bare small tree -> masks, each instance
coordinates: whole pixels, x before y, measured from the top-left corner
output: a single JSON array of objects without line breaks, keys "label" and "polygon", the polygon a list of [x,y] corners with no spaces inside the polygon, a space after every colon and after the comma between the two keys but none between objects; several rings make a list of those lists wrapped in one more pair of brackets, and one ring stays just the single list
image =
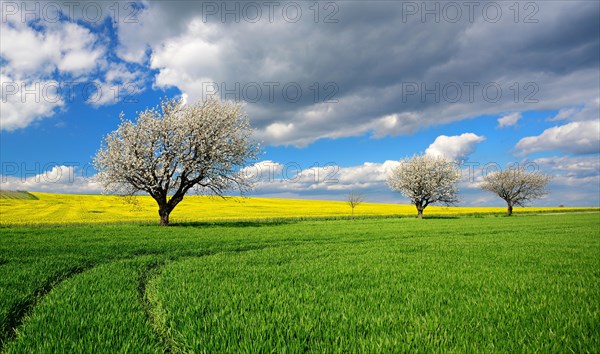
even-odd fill
[{"label": "bare small tree", "polygon": [[458,190],[457,184],[460,178],[460,171],[457,170],[452,162],[442,157],[437,157],[426,155],[417,155],[401,161],[399,166],[394,169],[388,178],[388,186],[393,190],[400,193],[411,200],[418,212],[418,218],[423,218],[423,211],[428,205],[436,203],[442,203],[448,205],[458,202],[457,194]]},{"label": "bare small tree", "polygon": [[352,191],[347,195],[346,200],[347,204],[351,207],[352,213],[351,211],[352,220],[354,220],[354,209],[359,205],[364,202],[365,196],[361,193],[360,193]]},{"label": "bare small tree", "polygon": [[523,206],[532,200],[540,198],[547,194],[545,187],[550,181],[550,176],[540,172],[529,172],[523,169],[508,169],[506,170],[493,172],[484,176],[484,181],[479,188],[494,193],[507,202],[507,216],[512,215],[513,210],[513,206]]},{"label": "bare small tree", "polygon": [[145,191],[157,201],[160,225],[168,226],[170,213],[183,199],[186,193],[192,188],[213,193],[220,196],[233,187],[238,187],[242,194],[252,187],[238,170],[256,158],[261,148],[251,140],[252,130],[247,116],[242,113],[240,104],[230,102],[224,102],[214,99],[187,105],[182,100],[166,99],[160,103],[160,107],[147,109],[139,114],[135,122],[125,120],[121,113],[121,123],[115,131],[106,136],[102,146],[94,157],[94,166],[99,171],[98,180],[106,191],[130,195]]}]

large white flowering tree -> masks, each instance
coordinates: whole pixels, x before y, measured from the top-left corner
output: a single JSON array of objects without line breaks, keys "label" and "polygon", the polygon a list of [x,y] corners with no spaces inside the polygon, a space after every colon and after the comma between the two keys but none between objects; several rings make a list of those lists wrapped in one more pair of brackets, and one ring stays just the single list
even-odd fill
[{"label": "large white flowering tree", "polygon": [[518,169],[507,169],[503,171],[495,171],[484,176],[484,181],[480,186],[481,189],[494,193],[507,202],[507,212],[508,216],[512,215],[513,210],[513,206],[524,206],[531,201],[542,197],[547,194],[545,187],[550,182],[550,177],[544,173],[535,171],[531,172],[524,169],[516,168]]},{"label": "large white flowering tree", "polygon": [[147,193],[157,201],[161,225],[165,226],[169,224],[169,215],[190,189],[203,190],[221,196],[233,187],[237,187],[243,193],[252,187],[239,171],[251,160],[255,160],[261,148],[251,138],[252,133],[247,116],[243,113],[239,104],[232,102],[224,102],[214,99],[187,105],[181,99],[166,99],[161,102],[159,107],[147,109],[138,114],[136,121],[126,121],[121,113],[121,123],[116,130],[106,136],[102,145],[94,159],[95,168],[99,171],[98,180],[108,192],[131,195],[141,192]]},{"label": "large white flowering tree", "polygon": [[428,205],[436,203],[442,203],[447,205],[452,204],[458,201],[457,195],[458,191],[457,185],[460,178],[460,172],[452,162],[440,156],[418,155],[401,161],[399,165],[394,169],[388,177],[388,186],[393,190],[400,193],[411,200],[416,207],[419,219],[423,217],[423,211]]}]

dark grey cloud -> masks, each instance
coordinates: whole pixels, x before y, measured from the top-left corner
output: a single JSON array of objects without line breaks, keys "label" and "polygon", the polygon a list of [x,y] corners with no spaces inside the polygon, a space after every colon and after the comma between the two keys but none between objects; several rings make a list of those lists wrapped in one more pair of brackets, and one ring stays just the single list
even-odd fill
[{"label": "dark grey cloud", "polygon": [[[142,48],[151,48],[149,62],[159,73],[156,79],[157,86],[176,86],[194,100],[206,93],[201,82],[212,81],[238,92],[241,99],[248,98],[242,88],[255,84],[262,86],[262,99],[248,104],[247,108],[263,139],[272,144],[307,144],[319,138],[363,134],[371,131],[376,136],[404,134],[429,126],[486,114],[559,108],[583,104],[595,98],[598,93],[599,33],[599,3],[591,1],[568,1],[532,2],[533,10],[522,2],[516,21],[512,2],[476,2],[473,19],[468,17],[468,8],[461,4],[462,20],[453,23],[440,11],[439,22],[430,14],[424,22],[419,14],[408,13],[415,6],[422,10],[423,2],[355,1],[334,2],[336,23],[324,23],[324,17],[332,11],[324,8],[328,3],[322,2],[317,23],[309,3],[299,3],[304,15],[296,22],[287,21],[276,9],[272,23],[265,12],[259,21],[251,22],[243,17],[236,23],[231,15],[223,22],[219,15],[207,15],[207,6],[222,5],[214,2],[175,2],[160,1],[146,3],[138,25],[120,25],[121,54],[126,58],[135,58]],[[302,95],[296,103],[282,97],[281,87],[296,82],[302,89]],[[485,6],[502,8],[502,16],[497,19],[481,14]],[[274,101],[269,100],[267,83],[279,82]],[[338,103],[322,103],[323,98],[335,90]],[[437,89],[440,95],[422,95],[424,88]],[[447,2],[427,2],[426,6],[443,8]],[[494,87],[501,87],[502,97],[495,101]],[[455,85],[461,88],[461,98],[456,101]],[[415,83],[419,86],[417,94],[409,94]],[[482,91],[485,84],[492,84],[489,91]],[[290,2],[278,2],[278,10]],[[319,88],[319,97],[315,97],[315,82]],[[235,2],[229,2],[228,9],[235,8]],[[514,90],[515,81],[519,89],[518,96]],[[538,102],[523,102],[528,98]]]}]

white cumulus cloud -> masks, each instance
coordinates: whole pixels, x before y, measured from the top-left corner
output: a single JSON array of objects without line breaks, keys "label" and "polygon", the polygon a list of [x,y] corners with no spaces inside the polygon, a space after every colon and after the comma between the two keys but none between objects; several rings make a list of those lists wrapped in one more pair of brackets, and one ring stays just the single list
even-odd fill
[{"label": "white cumulus cloud", "polygon": [[521,113],[520,112],[516,112],[504,116],[498,119],[498,127],[500,128],[512,126],[516,125],[518,122],[522,117]]},{"label": "white cumulus cloud", "polygon": [[36,121],[52,116],[60,109],[65,107],[63,91],[68,90],[56,79],[57,75],[66,75],[69,79],[81,81],[90,73],[96,70],[106,50],[99,42],[99,37],[88,29],[75,23],[42,23],[41,28],[34,28],[25,22],[15,21],[13,17],[8,17],[0,25],[0,58],[3,62],[0,71],[2,108],[0,112],[0,130],[11,131],[26,127]]},{"label": "white cumulus cloud", "polygon": [[523,155],[540,151],[559,151],[576,154],[588,154],[600,152],[600,121],[597,120],[593,121],[578,121],[559,126],[552,127],[545,130],[540,135],[522,138],[516,145],[518,152]]},{"label": "white cumulus cloud", "polygon": [[453,161],[461,161],[465,159],[474,152],[477,144],[485,140],[485,137],[477,135],[473,133],[466,133],[456,136],[450,136],[442,135],[438,136],[432,144],[426,149],[425,154],[433,156],[442,156]]},{"label": "white cumulus cloud", "polygon": [[595,100],[592,100],[584,104],[583,106],[566,108],[560,110],[555,117],[550,120],[566,120],[573,121],[596,120],[600,120],[600,98],[596,98]]},{"label": "white cumulus cloud", "polygon": [[85,194],[92,193],[102,193],[102,187],[94,181],[94,176],[87,176],[85,171],[75,166],[67,166],[62,165],[52,167],[50,170],[42,171],[34,176],[28,175],[28,171],[20,171],[17,169],[12,173],[4,175],[0,175],[0,188],[7,190],[24,190],[32,192],[71,193]]}]

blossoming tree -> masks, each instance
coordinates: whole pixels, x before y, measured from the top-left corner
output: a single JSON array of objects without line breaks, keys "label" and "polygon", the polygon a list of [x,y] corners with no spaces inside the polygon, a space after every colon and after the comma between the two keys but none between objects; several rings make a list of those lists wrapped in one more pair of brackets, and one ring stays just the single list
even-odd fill
[{"label": "blossoming tree", "polygon": [[237,187],[243,193],[252,187],[247,179],[238,171],[251,160],[255,160],[261,147],[251,139],[252,132],[248,117],[242,112],[240,104],[213,99],[193,104],[186,104],[180,99],[165,99],[160,103],[160,107],[150,108],[138,114],[136,122],[125,120],[121,113],[121,123],[116,130],[106,136],[94,159],[94,166],[99,171],[98,180],[106,191],[130,195],[142,192],[147,193],[157,201],[161,225],[165,226],[169,225],[169,215],[190,189],[208,191],[220,196],[233,187]]},{"label": "blossoming tree", "polygon": [[544,187],[550,182],[550,177],[543,173],[536,171],[530,172],[521,168],[507,169],[503,171],[495,171],[484,176],[484,181],[480,186],[481,189],[491,192],[497,195],[507,202],[507,216],[512,215],[513,210],[513,206],[525,206],[529,201],[543,197],[547,193]]},{"label": "blossoming tree", "polygon": [[435,203],[453,204],[458,201],[457,195],[458,191],[457,185],[460,178],[460,171],[457,170],[452,162],[442,157],[437,157],[426,155],[418,155],[411,158],[403,160],[400,163],[391,173],[388,178],[388,186],[393,190],[400,193],[411,200],[416,207],[418,214],[418,218],[422,218],[424,209],[429,205]]}]

